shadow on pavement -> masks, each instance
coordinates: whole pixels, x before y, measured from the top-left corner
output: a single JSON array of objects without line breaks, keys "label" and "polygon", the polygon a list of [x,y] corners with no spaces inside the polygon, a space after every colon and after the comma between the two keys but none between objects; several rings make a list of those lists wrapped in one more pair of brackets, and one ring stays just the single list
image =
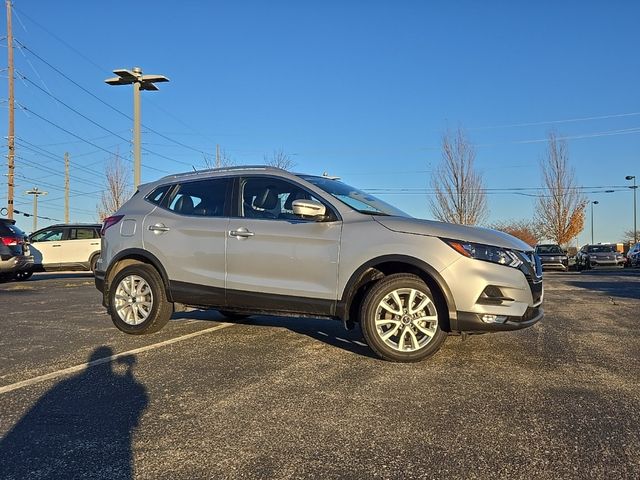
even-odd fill
[{"label": "shadow on pavement", "polygon": [[94,276],[92,272],[81,271],[79,272],[50,272],[36,273],[28,280],[23,283],[46,280],[63,279],[88,278],[93,279]]},{"label": "shadow on pavement", "polygon": [[611,297],[623,298],[640,299],[640,271],[627,269],[618,271],[604,270],[600,271],[596,270],[582,272],[579,276],[573,277],[576,279],[566,282],[570,285],[576,287],[603,293]]},{"label": "shadow on pavement", "polygon": [[335,320],[300,317],[284,317],[255,315],[242,320],[229,319],[214,310],[199,310],[175,314],[172,318],[177,319],[207,320],[212,321],[233,323],[264,327],[274,327],[285,328],[292,332],[310,337],[316,340],[341,349],[360,355],[372,358],[377,358],[365,343],[358,324],[354,330],[346,330],[341,322]]},{"label": "shadow on pavement", "polygon": [[[80,373],[57,384],[40,398],[37,402],[0,441],[0,476],[5,479],[48,478],[95,478],[128,479],[133,477],[132,447],[132,435],[148,403],[146,388],[134,378],[133,367],[136,361],[135,356],[131,355],[88,367]],[[103,346],[93,350],[88,362],[96,362],[114,355],[111,348]]]}]

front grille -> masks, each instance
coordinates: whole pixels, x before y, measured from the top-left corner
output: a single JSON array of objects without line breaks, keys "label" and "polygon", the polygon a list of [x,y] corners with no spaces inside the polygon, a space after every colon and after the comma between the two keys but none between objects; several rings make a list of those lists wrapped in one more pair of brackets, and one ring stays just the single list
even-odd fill
[{"label": "front grille", "polygon": [[539,303],[542,297],[543,290],[542,281],[542,263],[539,256],[538,256],[533,252],[521,252],[521,255],[527,260],[520,266],[520,270],[523,272],[531,290],[533,301],[534,304]]}]

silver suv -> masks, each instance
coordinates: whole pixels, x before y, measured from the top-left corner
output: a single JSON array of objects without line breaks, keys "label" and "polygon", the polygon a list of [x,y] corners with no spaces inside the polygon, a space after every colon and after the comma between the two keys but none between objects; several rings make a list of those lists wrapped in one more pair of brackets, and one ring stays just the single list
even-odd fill
[{"label": "silver suv", "polygon": [[208,170],[169,176],[139,187],[136,193],[117,213],[103,221],[101,255],[96,266],[95,281],[116,327],[130,335],[159,331],[174,313],[186,306],[217,308],[230,317],[260,314],[323,317],[341,319],[349,329],[358,321],[368,345],[383,359],[398,361],[418,361],[435,353],[449,334],[515,330],[530,326],[542,319],[542,266],[529,245],[511,236],[491,230],[416,219],[362,191],[329,177],[294,174],[275,168],[260,166]]}]

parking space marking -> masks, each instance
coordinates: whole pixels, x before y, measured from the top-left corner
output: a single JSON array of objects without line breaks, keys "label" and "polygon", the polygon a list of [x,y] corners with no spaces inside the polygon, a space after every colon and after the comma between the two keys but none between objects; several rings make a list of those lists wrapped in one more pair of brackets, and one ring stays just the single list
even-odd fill
[{"label": "parking space marking", "polygon": [[233,323],[222,323],[213,327],[189,334],[167,340],[154,344],[115,354],[111,356],[102,358],[70,367],[26,380],[0,387],[0,394],[6,393],[42,382],[48,380],[78,372],[87,368],[109,362],[124,356],[141,353],[179,342],[229,327],[237,325]]}]

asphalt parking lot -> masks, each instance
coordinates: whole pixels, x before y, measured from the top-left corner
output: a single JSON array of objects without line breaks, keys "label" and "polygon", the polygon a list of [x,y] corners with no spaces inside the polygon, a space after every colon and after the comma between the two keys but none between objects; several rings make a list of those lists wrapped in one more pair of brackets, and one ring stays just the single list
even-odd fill
[{"label": "asphalt parking lot", "polygon": [[420,364],[395,364],[377,360],[362,342],[359,331],[346,332],[339,322],[258,316],[243,323],[229,323],[214,311],[179,313],[159,334],[129,337],[116,330],[104,310],[90,274],[36,274],[30,281],[0,284],[0,478],[187,478],[540,478],[640,478],[640,328],[640,269],[545,275],[546,319],[528,330],[469,338],[450,337],[437,355]]}]

